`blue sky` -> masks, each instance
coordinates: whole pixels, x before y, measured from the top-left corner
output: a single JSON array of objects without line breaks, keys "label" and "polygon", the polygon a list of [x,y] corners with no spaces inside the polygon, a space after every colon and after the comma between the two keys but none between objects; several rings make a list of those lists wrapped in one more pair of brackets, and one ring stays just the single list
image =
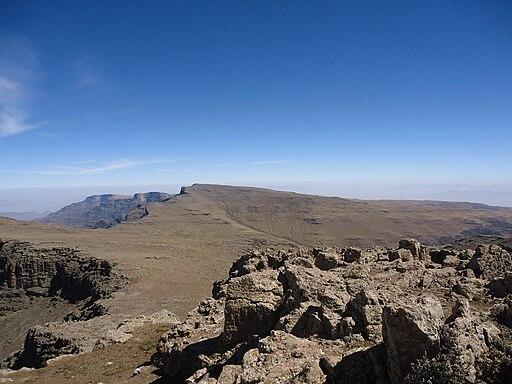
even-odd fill
[{"label": "blue sky", "polygon": [[459,185],[506,190],[512,186],[512,3],[505,1],[192,1],[172,2],[19,1],[8,0],[0,2],[0,188],[188,184],[195,182],[258,184],[270,183],[340,183],[344,185]]}]

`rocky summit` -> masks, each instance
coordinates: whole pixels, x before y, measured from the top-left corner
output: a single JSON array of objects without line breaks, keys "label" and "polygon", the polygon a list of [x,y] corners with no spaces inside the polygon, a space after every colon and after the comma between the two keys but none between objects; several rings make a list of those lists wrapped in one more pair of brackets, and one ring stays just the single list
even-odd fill
[{"label": "rocky summit", "polygon": [[396,248],[312,248],[294,247],[287,250],[268,249],[246,253],[231,266],[228,279],[214,283],[211,298],[200,303],[183,322],[177,322],[161,338],[152,360],[160,369],[164,382],[177,383],[228,384],[263,383],[416,383],[511,383],[512,376],[512,262],[510,242],[461,241],[452,245],[434,247],[422,245],[417,239],[402,239]]}]

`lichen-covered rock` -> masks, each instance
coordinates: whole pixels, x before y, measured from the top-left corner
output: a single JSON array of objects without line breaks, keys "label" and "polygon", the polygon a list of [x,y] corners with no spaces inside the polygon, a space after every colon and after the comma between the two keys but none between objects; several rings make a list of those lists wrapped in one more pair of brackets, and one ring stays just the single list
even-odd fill
[{"label": "lichen-covered rock", "polygon": [[496,304],[492,309],[493,316],[497,319],[498,322],[512,329],[512,295],[510,295],[501,303]]},{"label": "lichen-covered rock", "polygon": [[500,332],[498,328],[490,322],[483,321],[481,317],[472,315],[467,302],[458,302],[446,324],[442,327],[441,336],[441,343],[445,349],[444,353],[449,353],[453,361],[466,373],[466,380],[472,383],[476,381],[477,375],[476,363],[478,358],[486,353],[493,342],[500,338]]},{"label": "lichen-covered rock", "polygon": [[280,331],[275,331],[269,336],[263,339],[258,343],[257,347],[246,352],[243,358],[242,364],[242,371],[238,378],[239,384],[260,383],[298,383],[304,383],[319,384],[325,382],[325,376],[319,365],[320,358],[324,352],[314,343]]},{"label": "lichen-covered rock", "polygon": [[408,261],[413,259],[413,256],[410,250],[401,248],[394,250],[392,250],[388,253],[388,257],[389,261],[399,260],[404,261]]},{"label": "lichen-covered rock", "polygon": [[495,297],[502,298],[512,293],[512,272],[506,272],[503,276],[492,279],[488,284],[487,287],[492,295]]},{"label": "lichen-covered rock", "polygon": [[407,376],[413,363],[425,355],[434,356],[439,352],[440,344],[439,332],[443,323],[443,310],[438,300],[432,297],[424,297],[411,302],[398,305],[386,306],[383,311],[383,334],[386,347],[388,370],[389,376],[392,383],[399,383]]},{"label": "lichen-covered rock", "polygon": [[487,279],[492,279],[500,277],[508,272],[512,272],[512,257],[509,252],[496,245],[482,245],[477,248],[475,253],[467,265],[468,268],[472,269],[476,276]]},{"label": "lichen-covered rock", "polygon": [[412,257],[416,258],[417,259],[423,258],[423,256],[420,242],[416,239],[411,238],[407,238],[399,241],[399,248],[409,250],[411,253]]},{"label": "lichen-covered rock", "polygon": [[278,311],[283,301],[283,289],[282,285],[277,278],[278,272],[273,270],[254,273],[231,279],[228,284],[225,305],[224,316],[225,320],[224,327],[224,338],[227,344],[235,344],[247,340],[254,335],[264,336],[268,334],[273,328],[278,319]]},{"label": "lichen-covered rock", "polygon": [[341,260],[341,258],[339,254],[335,252],[331,251],[332,252],[326,251],[321,251],[317,253],[315,260],[315,266],[322,270],[329,270],[337,267]]}]

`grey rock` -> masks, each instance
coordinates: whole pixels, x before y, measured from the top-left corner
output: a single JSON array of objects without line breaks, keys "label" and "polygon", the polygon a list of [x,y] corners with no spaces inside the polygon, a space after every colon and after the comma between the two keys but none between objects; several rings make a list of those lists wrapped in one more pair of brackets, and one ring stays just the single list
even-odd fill
[{"label": "grey rock", "polygon": [[441,305],[435,297],[424,297],[414,301],[400,305],[386,306],[383,311],[383,328],[384,344],[386,345],[388,372],[392,383],[400,383],[410,371],[412,363],[425,355],[432,357],[439,353],[440,343],[439,332],[443,323],[443,311]]},{"label": "grey rock", "polygon": [[247,340],[254,335],[264,336],[270,332],[273,328],[278,319],[278,311],[283,301],[283,288],[277,277],[278,272],[273,270],[254,273],[231,279],[228,284],[224,314],[225,319],[224,330],[224,338],[227,344],[235,344]]},{"label": "grey rock", "polygon": [[337,267],[341,260],[340,255],[333,251],[329,252],[324,251],[320,251],[316,256],[315,261],[315,266],[320,269],[323,270],[328,270]]},{"label": "grey rock", "polygon": [[413,258],[418,259],[420,259],[422,256],[421,244],[418,240],[410,238],[406,238],[399,241],[399,248],[401,249],[405,249],[410,251]]}]

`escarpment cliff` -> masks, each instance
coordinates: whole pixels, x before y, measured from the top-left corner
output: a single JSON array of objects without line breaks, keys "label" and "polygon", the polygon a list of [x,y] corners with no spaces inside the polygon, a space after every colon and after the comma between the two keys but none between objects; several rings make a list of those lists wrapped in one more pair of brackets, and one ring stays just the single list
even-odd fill
[{"label": "escarpment cliff", "polygon": [[85,200],[65,206],[59,210],[37,220],[43,223],[49,223],[78,228],[109,228],[124,221],[131,221],[136,220],[148,214],[146,207],[148,204],[160,202],[169,199],[172,195],[161,192],[150,192],[146,193],[138,193],[132,196],[117,195],[109,194],[88,196]]},{"label": "escarpment cliff", "polygon": [[75,250],[68,248],[38,249],[31,247],[28,243],[14,241],[4,242],[0,241],[0,289],[18,291],[24,294],[36,294],[50,296],[59,296],[72,302],[88,299],[94,301],[115,291],[121,286],[123,278],[119,275],[113,272],[114,263],[106,260],[101,260],[91,257],[83,257]]},{"label": "escarpment cliff", "polygon": [[[114,270],[115,263],[81,255],[75,250],[67,248],[36,248],[25,242],[11,241],[0,241],[0,306],[1,312],[0,321],[5,327],[0,339],[3,355],[21,346],[23,331],[27,332],[24,343],[26,349],[11,356],[5,364],[12,367],[44,365],[46,359],[75,350],[63,348],[70,342],[62,337],[54,340],[55,353],[41,352],[49,348],[32,348],[38,338],[38,329],[49,326],[43,324],[53,320],[63,321],[63,315],[74,309],[81,313],[77,320],[88,316],[93,317],[106,313],[106,309],[98,310],[100,300],[108,297],[126,282],[126,278]],[[19,312],[23,318],[23,327],[10,330],[17,318]],[[40,351],[45,357],[37,356],[33,353],[27,353],[30,349]],[[61,328],[59,321],[52,328]],[[48,318],[43,317],[46,310]],[[38,312],[43,312],[41,317]],[[66,318],[72,319],[73,315]]]}]

